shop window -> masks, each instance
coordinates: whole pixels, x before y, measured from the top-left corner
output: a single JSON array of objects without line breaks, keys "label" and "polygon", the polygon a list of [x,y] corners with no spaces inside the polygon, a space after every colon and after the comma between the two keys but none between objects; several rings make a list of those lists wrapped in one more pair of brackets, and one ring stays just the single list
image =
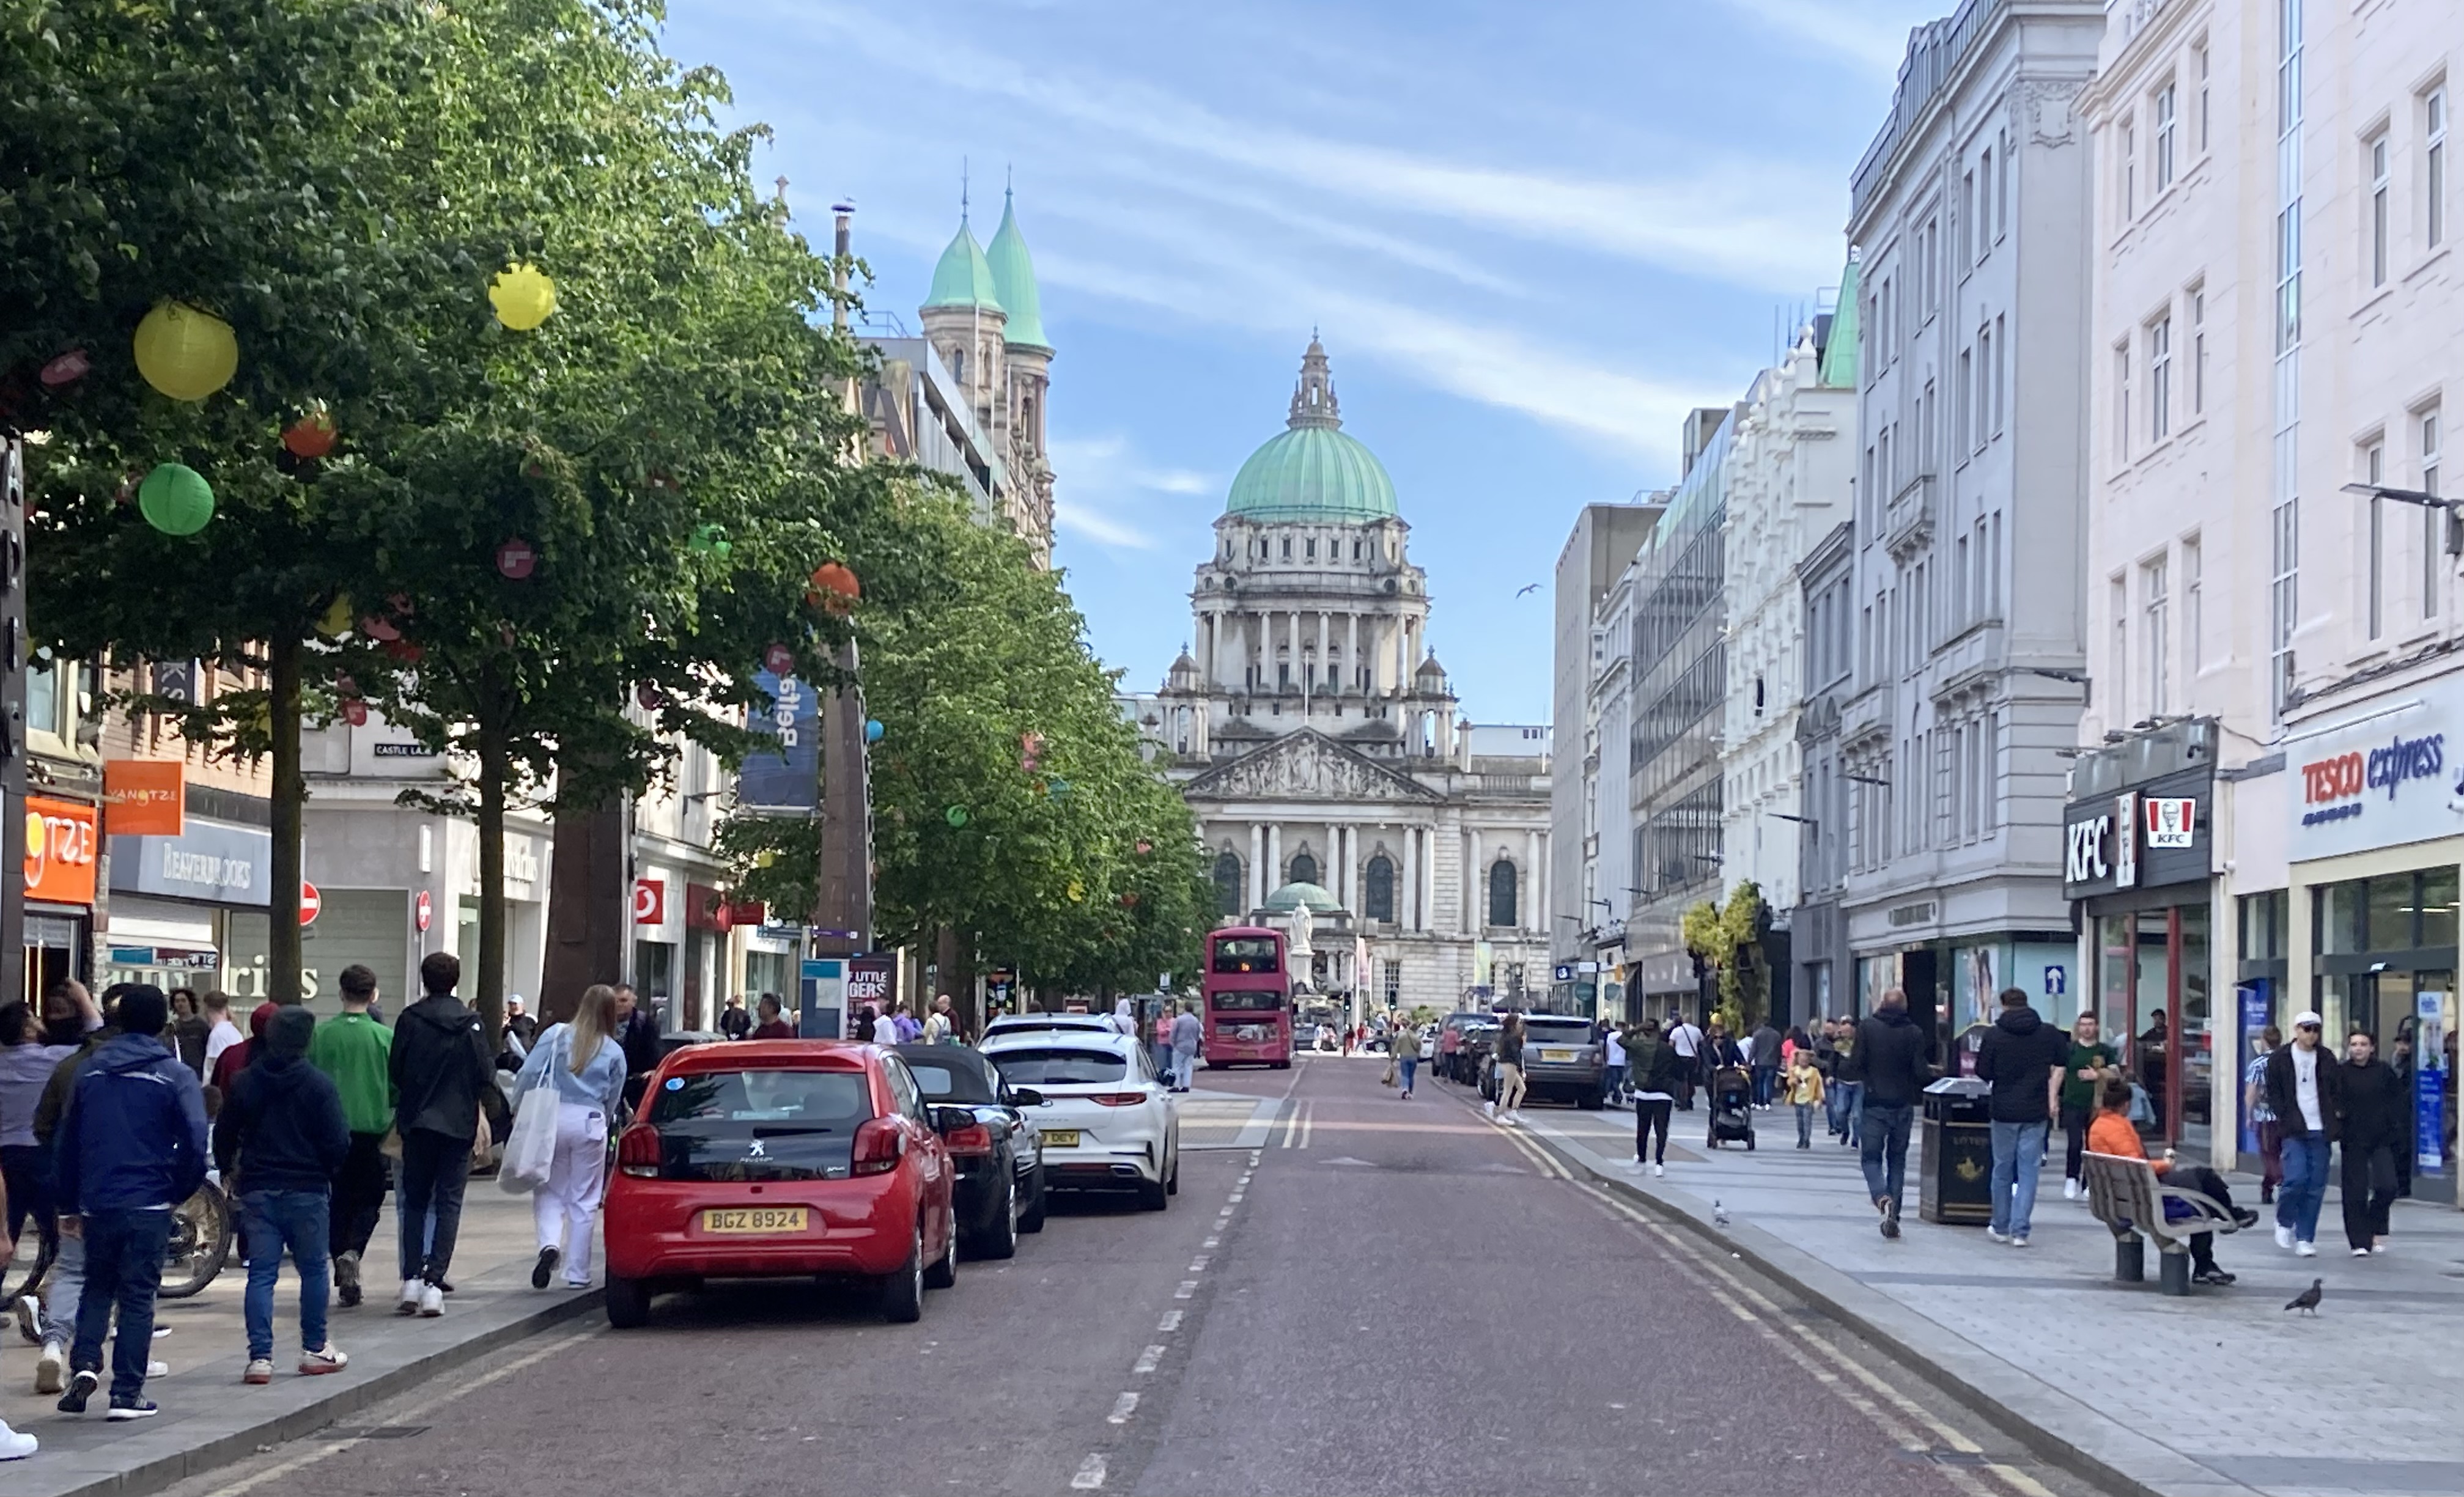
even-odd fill
[{"label": "shop window", "polygon": [[2410,949],[2415,943],[2414,878],[2409,874],[2366,880],[2365,950]]},{"label": "shop window", "polygon": [[2366,949],[2362,940],[2364,881],[2355,881],[2323,886],[2313,891],[2314,941],[2321,955],[2351,954]]},{"label": "shop window", "polygon": [[2238,903],[2239,930],[2239,959],[2245,962],[2283,959],[2286,955],[2288,892],[2283,890],[2239,897]]},{"label": "shop window", "polygon": [[2419,904],[2421,926],[2418,945],[2425,948],[2450,947],[2458,944],[2459,876],[2457,867],[2448,866],[2426,870],[2422,873]]}]

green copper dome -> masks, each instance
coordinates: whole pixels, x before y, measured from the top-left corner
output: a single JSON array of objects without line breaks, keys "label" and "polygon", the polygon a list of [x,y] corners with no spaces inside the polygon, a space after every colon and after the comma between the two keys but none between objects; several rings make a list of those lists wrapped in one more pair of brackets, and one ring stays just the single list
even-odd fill
[{"label": "green copper dome", "polygon": [[1360,523],[1394,517],[1398,514],[1392,479],[1368,447],[1343,432],[1323,348],[1314,337],[1304,358],[1301,381],[1293,396],[1287,430],[1262,445],[1243,464],[1231,483],[1226,514],[1265,521]]},{"label": "green copper dome", "polygon": [[962,216],[961,226],[937,263],[924,308],[977,307],[992,311],[1004,311],[991,265]]},{"label": "green copper dome", "polygon": [[1001,306],[1008,313],[1003,341],[1009,344],[1049,349],[1050,345],[1041,321],[1040,298],[1031,257],[1015,219],[1014,206],[1005,192],[1004,214],[985,254]]}]

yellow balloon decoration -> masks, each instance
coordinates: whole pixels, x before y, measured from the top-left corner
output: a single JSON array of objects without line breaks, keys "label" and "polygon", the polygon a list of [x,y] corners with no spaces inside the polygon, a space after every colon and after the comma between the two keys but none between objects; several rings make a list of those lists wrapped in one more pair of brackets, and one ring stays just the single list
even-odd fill
[{"label": "yellow balloon decoration", "polygon": [[180,302],[165,300],[149,311],[134,332],[134,357],[141,374],[156,390],[178,401],[201,401],[222,388],[235,374],[238,354],[235,336],[230,325],[219,319]]},{"label": "yellow balloon decoration", "polygon": [[25,817],[24,829],[25,856],[30,859],[40,859],[44,854],[47,847],[48,831],[43,818],[38,812],[29,811]]},{"label": "yellow balloon decoration", "polygon": [[350,629],[355,616],[348,594],[338,594],[329,607],[317,623],[317,630],[320,635],[329,638],[336,637]]},{"label": "yellow balloon decoration", "polygon": [[528,261],[511,264],[492,281],[488,296],[501,323],[514,331],[529,331],[540,326],[556,308],[556,288],[552,279]]}]

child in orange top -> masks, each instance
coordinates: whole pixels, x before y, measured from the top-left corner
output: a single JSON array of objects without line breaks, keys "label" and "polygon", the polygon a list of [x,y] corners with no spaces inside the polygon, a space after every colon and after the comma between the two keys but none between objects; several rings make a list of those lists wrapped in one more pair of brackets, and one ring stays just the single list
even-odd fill
[{"label": "child in orange top", "polygon": [[[2136,1129],[2127,1116],[2131,1101],[2130,1084],[2117,1076],[2102,1083],[2100,1095],[2101,1109],[2089,1126],[2086,1144],[2089,1152],[2138,1158],[2147,1158]],[[2169,1148],[2163,1158],[2149,1160],[2154,1173],[2177,1186],[2208,1197],[2229,1211],[2245,1229],[2258,1220],[2255,1212],[2234,1206],[2226,1180],[2208,1166],[2179,1163]],[[2196,1282],[2220,1287],[2233,1285],[2235,1276],[2219,1268],[2212,1255],[2213,1233],[2194,1233],[2189,1242]]]}]

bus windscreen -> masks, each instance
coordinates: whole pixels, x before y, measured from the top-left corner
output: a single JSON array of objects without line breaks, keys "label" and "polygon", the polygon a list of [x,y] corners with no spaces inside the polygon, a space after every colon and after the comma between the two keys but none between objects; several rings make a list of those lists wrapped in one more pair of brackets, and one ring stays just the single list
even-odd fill
[{"label": "bus windscreen", "polygon": [[1226,937],[1215,942],[1211,969],[1219,975],[1273,974],[1279,971],[1277,942],[1270,936]]}]

